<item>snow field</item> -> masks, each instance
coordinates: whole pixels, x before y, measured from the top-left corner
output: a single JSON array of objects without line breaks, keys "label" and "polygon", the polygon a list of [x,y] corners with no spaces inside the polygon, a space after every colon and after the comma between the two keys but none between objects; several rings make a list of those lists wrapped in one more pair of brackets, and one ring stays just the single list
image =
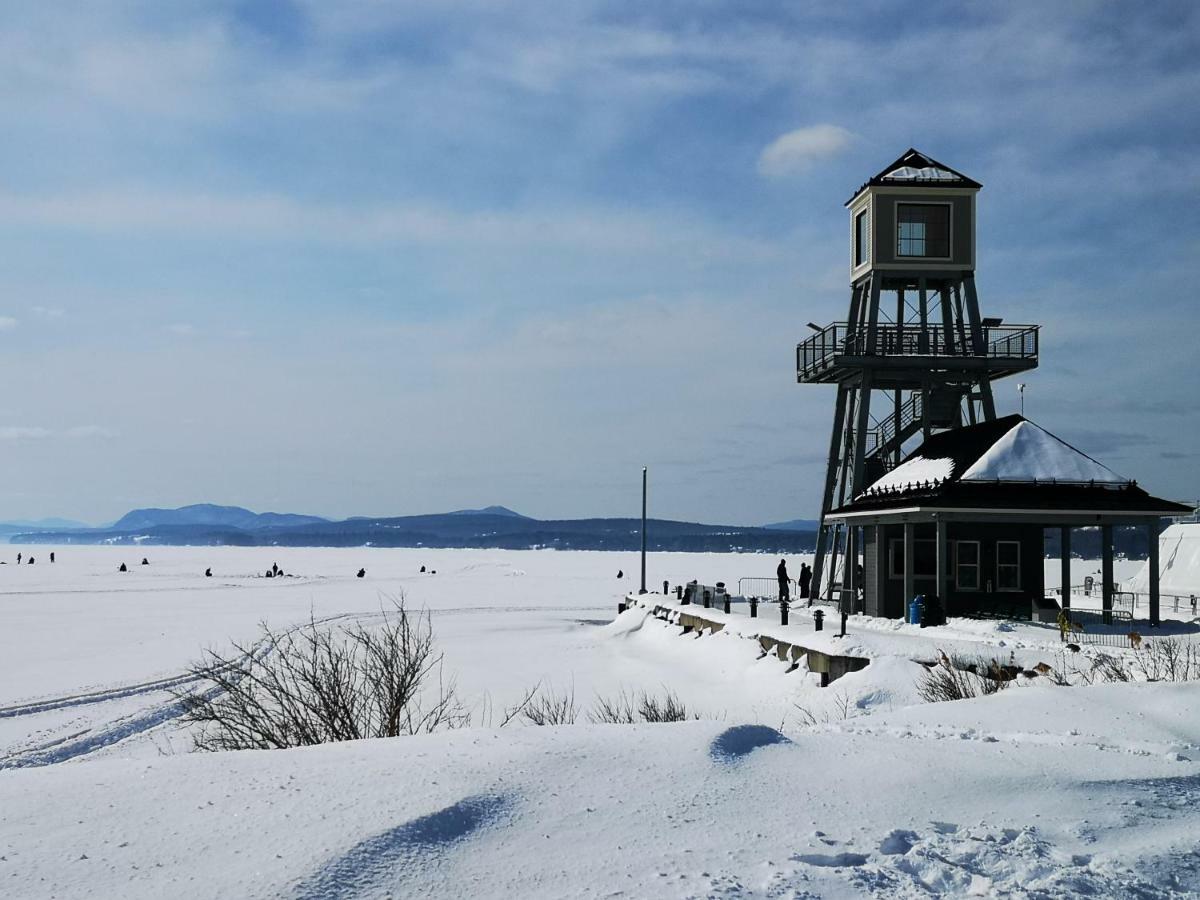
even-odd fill
[{"label": "snow field", "polygon": [[[843,651],[868,655],[871,665],[822,689],[736,633],[750,624],[744,616],[720,634],[693,638],[637,609],[614,616],[638,563],[635,554],[471,551],[67,547],[54,565],[0,566],[0,642],[0,897],[562,897],[676,897],[1177,896],[1200,890],[1196,867],[1200,818],[1200,685],[1120,684],[1058,689],[1041,678],[981,700],[921,705],[914,690],[920,659],[944,649],[1033,661],[1060,651],[1054,629],[1010,623],[957,621],[931,630],[853,616]],[[452,733],[283,751],[195,754],[172,716],[162,680],[178,679],[203,647],[253,641],[262,618],[278,629],[315,617],[369,617],[401,590],[412,608],[426,608],[464,700],[477,712],[476,727]],[[596,725],[586,715],[596,695],[671,689],[704,719],[669,725]],[[762,555],[654,554],[650,585],[769,575],[778,560]],[[487,728],[487,710],[501,710],[537,682],[574,693],[581,713],[575,726]],[[816,637],[806,611],[795,610],[793,626],[809,645]],[[764,605],[761,630],[778,631],[777,611]],[[274,561],[296,578],[259,578]],[[1096,564],[1078,560],[1078,581]]]}]

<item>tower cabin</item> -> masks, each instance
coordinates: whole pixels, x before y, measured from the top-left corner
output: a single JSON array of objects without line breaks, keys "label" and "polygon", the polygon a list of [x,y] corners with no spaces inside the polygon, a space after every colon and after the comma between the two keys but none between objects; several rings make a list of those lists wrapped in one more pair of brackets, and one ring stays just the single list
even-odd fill
[{"label": "tower cabin", "polygon": [[980,183],[913,148],[861,185],[846,204],[850,214],[850,302],[846,320],[820,327],[797,347],[797,381],[838,386],[813,572],[814,591],[831,598],[848,587],[838,560],[858,552],[842,521],[829,516],[899,464],[907,449],[943,430],[995,420],[992,381],[1031,370],[1038,365],[1038,325],[1006,324],[1002,318],[982,316],[975,283],[976,239],[976,201]]},{"label": "tower cabin", "polygon": [[[1148,566],[1149,622],[1159,624],[1158,533],[1160,517],[1185,514],[1191,507],[1157,498],[1022,416],[1013,415],[935,434],[897,465],[826,516],[848,528],[850,548],[862,547],[861,563],[851,548],[846,568],[862,574],[862,584],[853,589],[855,612],[901,618],[907,601],[918,594],[937,599],[944,613],[951,616],[986,615],[1027,618],[1044,594],[1044,534],[1048,528],[1061,529],[1062,585],[1070,586],[1070,529],[1098,525],[1102,533],[1102,610],[1111,617],[1114,595],[1112,529],[1119,524],[1146,528],[1151,557]],[[1069,605],[1070,593],[1063,591],[1063,606]]]}]

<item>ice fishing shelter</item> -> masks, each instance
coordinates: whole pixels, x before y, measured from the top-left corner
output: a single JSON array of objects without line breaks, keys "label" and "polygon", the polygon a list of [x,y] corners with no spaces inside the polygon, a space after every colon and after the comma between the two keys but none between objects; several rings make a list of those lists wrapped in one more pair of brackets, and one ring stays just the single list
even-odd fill
[{"label": "ice fishing shelter", "polygon": [[1028,618],[1034,601],[1044,597],[1044,535],[1047,528],[1061,528],[1063,584],[1070,585],[1070,529],[1098,525],[1102,532],[1102,609],[1111,612],[1114,592],[1112,530],[1115,525],[1135,525],[1147,529],[1151,554],[1148,589],[1150,622],[1159,622],[1159,518],[1189,512],[1189,507],[1157,498],[1022,416],[1012,415],[932,435],[900,464],[826,515],[847,530],[849,548],[862,547],[862,563],[847,564],[843,599],[869,615],[901,618],[906,601],[919,593],[937,597],[947,615],[990,614]]}]

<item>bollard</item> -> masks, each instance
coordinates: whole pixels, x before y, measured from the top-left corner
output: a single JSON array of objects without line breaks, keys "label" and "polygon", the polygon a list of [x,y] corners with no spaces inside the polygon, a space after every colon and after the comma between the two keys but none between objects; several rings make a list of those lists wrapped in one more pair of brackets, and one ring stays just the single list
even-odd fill
[{"label": "bollard", "polygon": [[750,613],[750,618],[757,618],[758,610],[758,598],[754,596],[749,597]]},{"label": "bollard", "polygon": [[780,612],[781,620],[780,624],[784,626],[788,625],[788,616],[789,608],[786,601],[780,601]]},{"label": "bollard", "polygon": [[841,626],[840,637],[844,637],[846,634],[846,625],[848,616],[844,609],[841,613]]},{"label": "bollard", "polygon": [[663,585],[663,595],[665,596],[669,595],[669,581],[664,580]]},{"label": "bollard", "polygon": [[824,612],[821,610],[816,610],[813,614],[815,629],[818,632],[823,630],[823,624]]},{"label": "bollard", "polygon": [[703,590],[703,605],[705,609],[710,608],[711,604],[711,593],[707,588]]},{"label": "bollard", "polygon": [[682,585],[676,585],[676,596],[678,601],[684,602],[684,589]]},{"label": "bollard", "polygon": [[723,610],[726,614],[730,614],[731,610],[731,602],[730,595],[726,593],[724,596],[724,610]]}]

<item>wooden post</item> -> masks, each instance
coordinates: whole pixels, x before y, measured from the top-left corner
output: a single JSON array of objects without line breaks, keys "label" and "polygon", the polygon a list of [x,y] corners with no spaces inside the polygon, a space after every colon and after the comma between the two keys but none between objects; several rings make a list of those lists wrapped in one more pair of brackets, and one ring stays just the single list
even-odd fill
[{"label": "wooden post", "polygon": [[641,578],[639,594],[646,594],[646,554],[647,550],[646,531],[647,509],[647,469],[644,465],[642,475],[642,502],[641,525]]},{"label": "wooden post", "polygon": [[1151,627],[1157,627],[1160,623],[1160,564],[1159,541],[1159,520],[1155,517],[1147,524],[1149,580],[1149,618]]},{"label": "wooden post", "polygon": [[1113,525],[1104,523],[1101,528],[1102,538],[1102,600],[1103,622],[1107,625],[1112,624],[1113,592]]},{"label": "wooden post", "polygon": [[1061,526],[1060,531],[1061,557],[1061,581],[1062,585],[1061,596],[1062,600],[1061,604],[1063,611],[1070,610],[1071,584],[1071,528],[1067,526]]},{"label": "wooden post", "polygon": [[847,529],[846,550],[844,566],[843,588],[840,600],[840,607],[844,613],[854,613],[854,605],[857,594],[858,580],[857,576],[858,546],[858,527],[848,524]]}]

